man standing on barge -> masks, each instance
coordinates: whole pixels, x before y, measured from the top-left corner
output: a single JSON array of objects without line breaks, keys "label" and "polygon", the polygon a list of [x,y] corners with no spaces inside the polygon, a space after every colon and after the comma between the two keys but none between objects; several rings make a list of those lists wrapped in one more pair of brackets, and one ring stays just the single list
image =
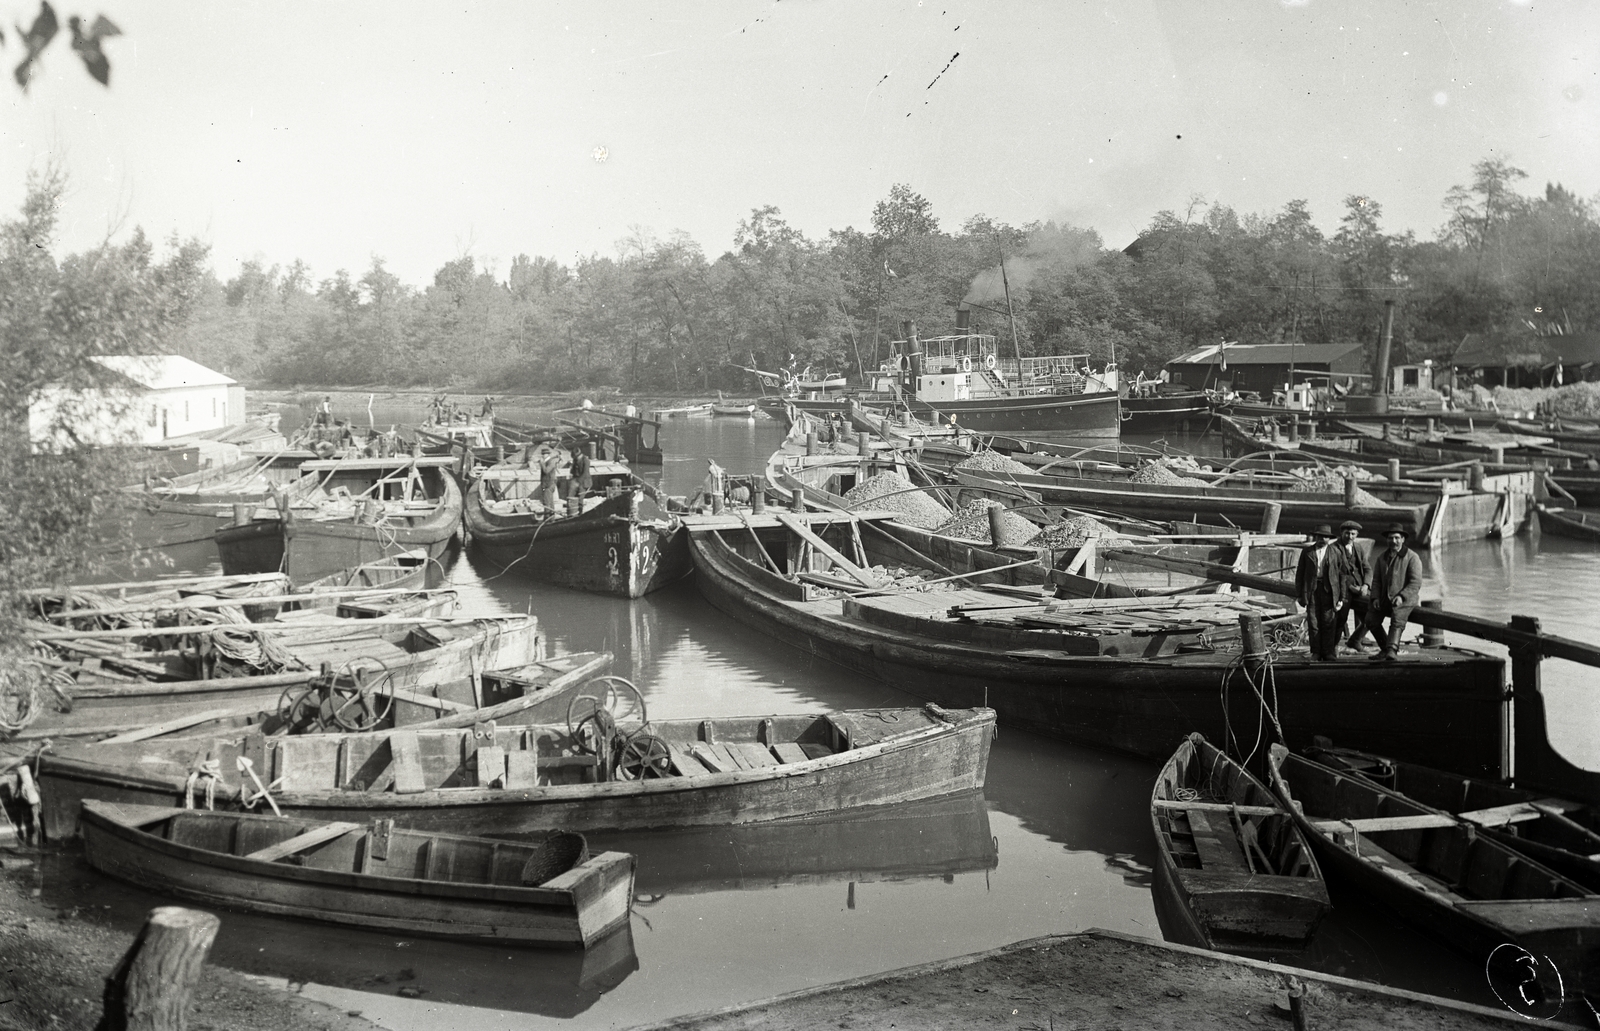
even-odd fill
[{"label": "man standing on barge", "polygon": [[[1412,610],[1418,602],[1423,575],[1420,558],[1407,545],[1407,530],[1402,524],[1394,523],[1386,530],[1387,549],[1372,558],[1367,625],[1382,650],[1371,661],[1394,661],[1402,632]],[[1389,618],[1389,628],[1386,636],[1383,629],[1383,619]]]},{"label": "man standing on barge", "polygon": [[1335,598],[1340,607],[1334,621],[1341,637],[1352,613],[1354,618],[1350,635],[1344,646],[1353,651],[1364,651],[1362,643],[1368,632],[1366,623],[1369,593],[1370,563],[1367,555],[1357,543],[1362,525],[1354,520],[1347,520],[1339,526],[1339,535],[1332,548],[1330,562],[1337,563],[1338,571],[1334,578]]},{"label": "man standing on barge", "polygon": [[1312,660],[1334,661],[1341,628],[1334,623],[1341,595],[1336,577],[1337,569],[1334,558],[1334,548],[1329,545],[1333,534],[1329,526],[1320,524],[1311,531],[1312,543],[1302,550],[1296,572],[1296,591],[1305,610],[1305,624]]}]

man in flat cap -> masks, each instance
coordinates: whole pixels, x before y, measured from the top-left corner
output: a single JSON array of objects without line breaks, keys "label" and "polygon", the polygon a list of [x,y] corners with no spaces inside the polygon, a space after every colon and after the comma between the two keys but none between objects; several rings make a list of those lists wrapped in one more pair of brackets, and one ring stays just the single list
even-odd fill
[{"label": "man in flat cap", "polygon": [[1319,661],[1334,661],[1341,630],[1335,619],[1341,594],[1337,593],[1333,575],[1335,571],[1330,559],[1333,531],[1325,524],[1316,527],[1311,531],[1312,542],[1302,550],[1296,570],[1296,592],[1305,610],[1305,621],[1311,657]]},{"label": "man in flat cap", "polygon": [[1353,520],[1345,520],[1339,527],[1339,535],[1331,547],[1329,561],[1337,566],[1332,578],[1339,609],[1334,620],[1341,637],[1351,616],[1355,616],[1349,639],[1345,643],[1346,648],[1358,652],[1364,650],[1362,642],[1368,633],[1366,622],[1369,592],[1370,565],[1367,553],[1356,543],[1363,525]]},{"label": "man in flat cap", "polygon": [[[1367,624],[1381,649],[1372,661],[1394,661],[1402,632],[1412,610],[1418,602],[1423,573],[1420,558],[1407,546],[1408,532],[1403,524],[1393,523],[1385,531],[1386,549],[1371,558],[1370,597]],[[1386,617],[1390,620],[1387,635],[1383,628],[1383,621]]]}]

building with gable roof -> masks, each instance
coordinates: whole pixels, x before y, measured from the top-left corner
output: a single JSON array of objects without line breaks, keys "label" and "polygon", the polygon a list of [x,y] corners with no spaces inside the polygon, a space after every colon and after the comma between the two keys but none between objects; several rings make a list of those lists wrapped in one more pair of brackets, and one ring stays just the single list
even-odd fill
[{"label": "building with gable roof", "polygon": [[1230,343],[1205,345],[1178,357],[1165,365],[1170,381],[1198,389],[1253,391],[1266,398],[1283,389],[1289,382],[1289,369],[1293,367],[1297,383],[1310,379],[1315,386],[1343,385],[1346,389],[1367,380],[1368,369],[1362,342],[1308,344],[1302,343],[1244,344]]},{"label": "building with gable roof", "polygon": [[93,391],[45,391],[30,405],[30,436],[41,440],[60,416],[67,418],[78,441],[101,444],[153,444],[172,438],[213,431],[244,422],[245,388],[229,377],[180,355],[116,355],[91,358],[107,373],[104,386]]}]

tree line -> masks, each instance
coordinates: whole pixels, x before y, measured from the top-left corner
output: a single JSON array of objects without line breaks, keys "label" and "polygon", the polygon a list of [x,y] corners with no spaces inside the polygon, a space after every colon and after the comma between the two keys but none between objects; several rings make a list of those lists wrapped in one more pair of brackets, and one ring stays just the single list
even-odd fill
[{"label": "tree line", "polygon": [[956,303],[969,302],[975,329],[993,334],[1025,355],[1083,353],[1149,374],[1185,350],[1221,339],[1246,343],[1377,341],[1386,299],[1395,299],[1397,356],[1445,358],[1467,332],[1502,329],[1566,333],[1600,324],[1600,225],[1594,204],[1553,183],[1538,197],[1519,192],[1526,174],[1502,158],[1490,158],[1443,198],[1444,221],[1431,240],[1385,230],[1378,198],[1350,195],[1334,234],[1322,233],[1302,199],[1270,214],[1241,214],[1225,204],[1193,200],[1183,211],[1160,211],[1132,246],[1110,250],[1093,229],[1046,221],[1014,226],[979,215],[947,230],[926,199],[902,183],[875,206],[866,229],[843,228],[816,240],[789,225],[775,206],[756,209],[739,222],[731,250],[712,260],[684,233],[661,239],[636,226],[609,257],[598,254],[569,263],[519,254],[502,275],[467,255],[447,262],[422,287],[404,283],[377,256],[359,277],[342,269],[319,281],[302,261],[283,266],[249,262],[226,282],[201,269],[186,316],[167,342],[169,348],[253,384],[429,386],[533,392],[601,388],[663,392],[750,391],[755,384],[739,365],[845,371],[879,367],[903,320],[915,320],[924,336],[950,330]]}]

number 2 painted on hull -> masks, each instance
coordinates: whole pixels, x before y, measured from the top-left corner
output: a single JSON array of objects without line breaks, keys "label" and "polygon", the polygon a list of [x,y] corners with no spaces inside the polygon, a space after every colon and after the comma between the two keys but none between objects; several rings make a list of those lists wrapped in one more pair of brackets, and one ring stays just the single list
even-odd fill
[{"label": "number 2 painted on hull", "polygon": [[607,548],[607,565],[608,573],[614,577],[619,575],[619,557],[617,548],[614,545]]}]

